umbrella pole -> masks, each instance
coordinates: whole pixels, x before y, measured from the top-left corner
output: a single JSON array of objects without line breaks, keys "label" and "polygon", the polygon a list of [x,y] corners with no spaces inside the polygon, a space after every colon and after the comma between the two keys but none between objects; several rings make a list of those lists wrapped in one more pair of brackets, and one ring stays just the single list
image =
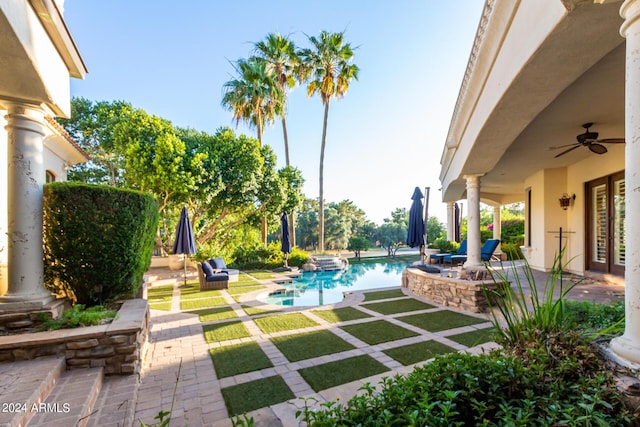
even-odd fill
[{"label": "umbrella pole", "polygon": [[187,271],[187,261],[186,254],[184,254],[184,276],[183,274],[184,280],[184,286],[186,286],[187,282],[187,277],[186,279]]}]

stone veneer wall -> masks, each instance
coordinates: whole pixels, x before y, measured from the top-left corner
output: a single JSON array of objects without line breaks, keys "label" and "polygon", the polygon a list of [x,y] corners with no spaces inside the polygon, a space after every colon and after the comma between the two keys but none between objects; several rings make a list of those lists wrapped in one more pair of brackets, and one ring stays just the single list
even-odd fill
[{"label": "stone veneer wall", "polygon": [[109,324],[81,328],[13,335],[0,336],[0,362],[10,362],[34,359],[47,356],[65,357],[67,369],[95,367],[104,367],[104,373],[126,375],[139,373],[147,342],[149,326],[149,309],[147,301],[142,299],[125,300],[116,318]]},{"label": "stone veneer wall", "polygon": [[489,305],[483,290],[483,286],[492,289],[496,289],[496,284],[479,281],[472,281],[446,277],[421,271],[417,269],[405,269],[402,275],[402,286],[409,289],[413,294],[423,297],[440,305],[452,307],[475,313],[488,311]]}]

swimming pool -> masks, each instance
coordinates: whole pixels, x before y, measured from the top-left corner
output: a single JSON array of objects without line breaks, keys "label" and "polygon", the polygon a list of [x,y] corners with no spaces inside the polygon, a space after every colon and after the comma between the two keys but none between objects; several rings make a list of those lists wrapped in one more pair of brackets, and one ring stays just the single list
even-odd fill
[{"label": "swimming pool", "polygon": [[401,278],[402,272],[409,264],[400,263],[368,264],[349,265],[346,270],[338,271],[316,272],[304,272],[300,278],[296,278],[292,283],[281,284],[281,291],[277,293],[263,293],[256,297],[259,301],[270,304],[285,306],[317,306],[337,303],[343,301],[345,292],[373,289],[401,285]]}]

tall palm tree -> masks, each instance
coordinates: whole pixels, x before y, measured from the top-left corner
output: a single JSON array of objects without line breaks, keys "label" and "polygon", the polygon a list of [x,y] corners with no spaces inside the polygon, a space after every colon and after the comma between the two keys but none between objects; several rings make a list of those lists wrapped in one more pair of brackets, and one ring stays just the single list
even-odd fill
[{"label": "tall palm tree", "polygon": [[[262,136],[265,123],[271,123],[282,108],[283,102],[283,93],[280,89],[275,73],[269,69],[266,62],[254,57],[247,60],[243,59],[238,60],[235,66],[238,77],[225,83],[223,89],[225,93],[222,100],[222,105],[233,113],[236,123],[243,121],[257,128],[257,139],[262,147]],[[266,246],[267,240],[267,219],[265,215],[262,219],[261,233],[262,241]]]},{"label": "tall palm tree", "polygon": [[309,49],[305,49],[300,52],[302,74],[308,83],[307,88],[308,96],[312,96],[319,92],[324,108],[324,114],[319,173],[319,208],[318,212],[319,230],[319,250],[324,252],[324,201],[323,180],[324,158],[329,108],[332,97],[342,98],[346,93],[352,79],[358,79],[358,73],[359,69],[356,65],[351,63],[354,55],[351,45],[344,42],[344,32],[336,33],[330,33],[323,30],[318,37],[307,36],[313,47]]},{"label": "tall palm tree", "polygon": [[267,64],[257,58],[239,59],[234,66],[238,76],[224,84],[223,89],[224,93],[221,105],[232,112],[237,124],[242,121],[256,127],[258,140],[262,146],[262,137],[265,123],[271,123],[282,106],[283,94],[279,87],[275,73],[269,70]]},{"label": "tall palm tree", "polygon": [[[286,166],[290,166],[290,160],[288,136],[286,121],[287,90],[295,87],[300,60],[297,54],[294,42],[287,37],[276,33],[269,33],[263,41],[255,43],[254,48],[254,54],[267,63],[267,69],[274,73],[281,92],[283,97],[282,108],[279,110],[282,124],[285,154]],[[295,212],[290,212],[290,232],[292,245],[296,247],[295,218]]]}]

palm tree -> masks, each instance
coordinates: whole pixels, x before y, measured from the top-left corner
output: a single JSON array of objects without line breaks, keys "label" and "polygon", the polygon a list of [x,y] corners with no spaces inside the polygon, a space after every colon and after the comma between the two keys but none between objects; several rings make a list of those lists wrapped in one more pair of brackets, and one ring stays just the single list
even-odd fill
[{"label": "palm tree", "polygon": [[269,70],[266,63],[257,58],[239,59],[234,67],[239,76],[225,83],[223,89],[225,93],[222,100],[222,106],[232,111],[237,125],[241,120],[256,127],[258,140],[262,146],[262,136],[265,123],[272,123],[275,116],[282,107],[283,95],[279,88],[275,73]]},{"label": "palm tree", "polygon": [[324,158],[328,117],[330,102],[333,97],[342,98],[346,93],[352,79],[358,79],[358,67],[351,63],[354,55],[351,45],[344,42],[344,32],[336,33],[330,33],[323,30],[318,37],[310,36],[308,38],[314,48],[301,50],[300,55],[302,59],[301,68],[304,79],[308,81],[307,91],[309,97],[319,92],[324,108],[324,114],[319,173],[319,208],[318,212],[319,230],[319,250],[324,252],[324,207],[323,180]]},{"label": "palm tree", "polygon": [[[243,121],[257,128],[257,139],[262,147],[262,136],[265,123],[272,123],[276,114],[279,114],[283,104],[283,93],[280,89],[275,73],[270,70],[266,62],[257,58],[249,58],[248,60],[242,59],[238,60],[235,66],[238,77],[225,83],[223,89],[225,93],[222,100],[222,105],[233,113],[236,124]],[[267,244],[267,219],[265,215],[262,219],[261,233],[263,244]]]},{"label": "palm tree", "polygon": [[276,33],[269,33],[264,41],[255,43],[254,48],[255,55],[262,60],[266,62],[267,70],[275,74],[277,84],[283,98],[282,106],[280,113],[282,123],[285,151],[286,165],[290,166],[288,138],[286,123],[286,90],[295,86],[297,65],[299,61],[296,51],[294,42],[290,40],[286,37]]},{"label": "palm tree", "polygon": [[[290,166],[290,161],[288,137],[286,122],[286,107],[287,101],[286,97],[287,89],[291,89],[295,86],[300,60],[297,54],[294,42],[285,36],[275,33],[269,33],[263,41],[255,43],[254,48],[254,54],[267,63],[267,69],[274,73],[283,98],[280,114],[282,124],[285,154],[286,166]],[[292,245],[296,247],[295,218],[295,212],[290,212],[290,232]]]}]

